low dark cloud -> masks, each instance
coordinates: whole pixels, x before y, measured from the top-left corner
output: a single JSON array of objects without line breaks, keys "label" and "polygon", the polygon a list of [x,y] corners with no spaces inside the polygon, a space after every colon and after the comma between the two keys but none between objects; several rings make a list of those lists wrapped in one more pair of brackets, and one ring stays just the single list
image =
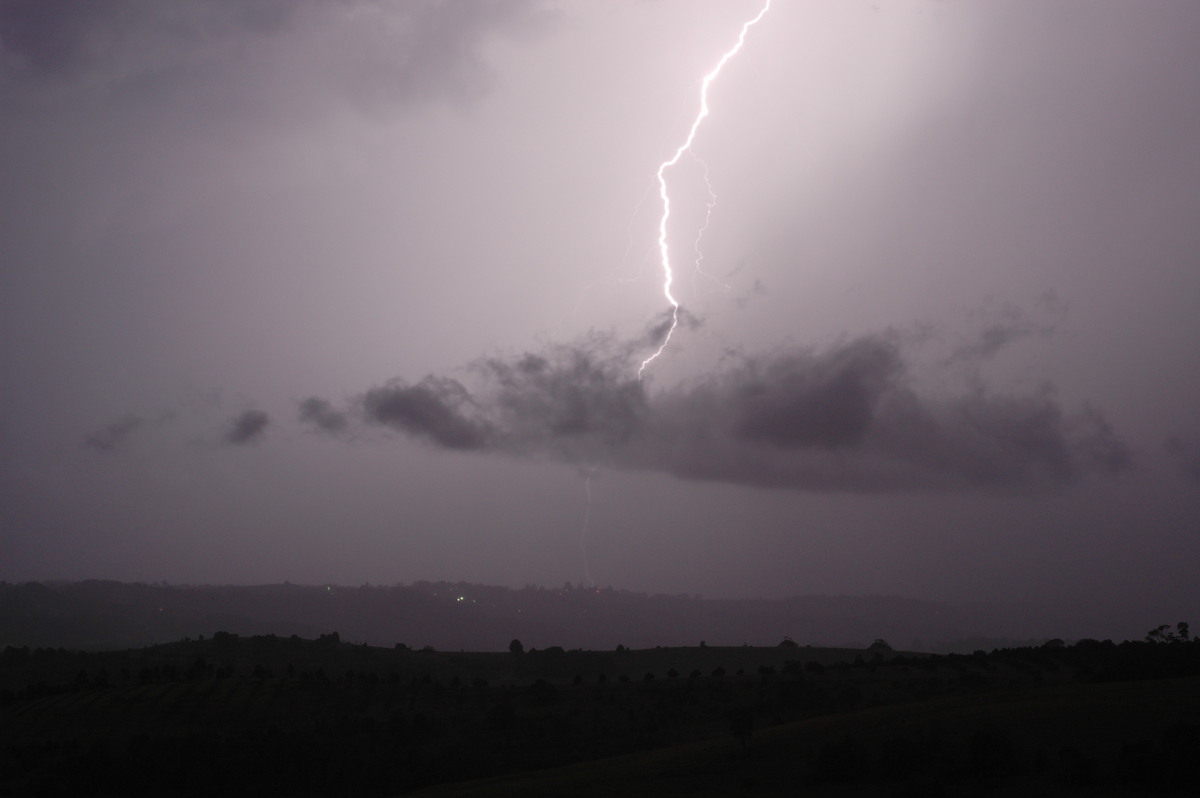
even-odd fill
[{"label": "low dark cloud", "polygon": [[472,400],[466,389],[456,380],[429,376],[416,385],[408,385],[401,381],[394,381],[382,387],[370,390],[363,398],[362,405],[366,419],[370,422],[385,425],[412,435],[425,438],[443,447],[458,450],[476,450],[491,448],[491,432],[485,423],[472,417]]},{"label": "low dark cloud", "polygon": [[225,442],[234,445],[244,445],[256,442],[264,436],[269,422],[269,415],[265,412],[258,410],[247,410],[233,419],[224,438]]},{"label": "low dark cloud", "polygon": [[922,396],[910,386],[904,361],[895,342],[886,336],[869,336],[822,351],[798,351],[745,360],[733,368],[655,400],[655,414],[660,441],[648,452],[649,466],[683,477],[804,490],[865,491],[982,489],[989,490],[1040,490],[1064,485],[1089,472],[1112,473],[1130,467],[1126,448],[1094,411],[1067,415],[1049,393],[1018,396],[993,394],[977,389],[955,396]]},{"label": "low dark cloud", "polygon": [[343,0],[334,4],[307,0],[179,0],[166,4],[153,0],[0,0],[0,76],[10,79],[77,83],[102,93],[159,98],[183,90],[212,91],[213,85],[263,89],[256,96],[260,102],[278,102],[278,87],[255,84],[263,74],[285,72],[307,81],[309,91],[331,91],[361,106],[414,102],[446,97],[471,99],[487,92],[493,75],[481,52],[489,35],[511,35],[538,28],[547,13],[531,0],[500,0],[484,3],[453,3],[430,0],[392,3],[381,0]]},{"label": "low dark cloud", "polygon": [[553,346],[543,352],[481,360],[471,370],[479,383],[474,393],[458,380],[431,376],[412,386],[398,381],[370,391],[361,399],[366,419],[449,449],[550,457],[577,464],[660,471],[683,478],[787,489],[876,492],[904,490],[1040,490],[1063,486],[1089,473],[1116,474],[1132,467],[1129,451],[1097,409],[1066,413],[1049,389],[1028,395],[993,394],[977,387],[958,396],[924,397],[911,388],[899,345],[889,336],[867,336],[823,350],[792,350],[759,357],[743,357],[733,365],[686,384],[654,394],[638,379],[631,347],[595,335],[579,344]]},{"label": "low dark cloud", "polygon": [[949,362],[975,362],[991,359],[1011,344],[1034,334],[1035,330],[1020,324],[996,322],[979,331],[974,340],[956,350],[949,358]]},{"label": "low dark cloud", "polygon": [[[27,69],[42,76],[71,77],[88,71],[113,69],[121,65],[128,69],[139,45],[155,43],[173,47],[176,58],[206,42],[241,34],[268,35],[278,33],[305,3],[300,0],[260,0],[256,2],[226,2],[222,0],[178,0],[168,8],[149,0],[115,0],[98,4],[89,0],[3,0],[0,4],[0,42]],[[136,63],[148,71],[154,62],[149,59]]]},{"label": "low dark cloud", "polygon": [[473,371],[480,376],[486,389],[479,403],[487,415],[498,447],[513,452],[552,452],[572,459],[594,457],[598,451],[623,448],[645,432],[649,413],[646,393],[631,365],[631,349],[602,336],[594,335],[575,345],[554,345],[539,353],[527,353],[514,358],[487,358],[475,364]]},{"label": "low dark cloud", "polygon": [[1173,435],[1165,441],[1164,447],[1174,461],[1181,474],[1190,480],[1200,483],[1200,437],[1185,435]]},{"label": "low dark cloud", "polygon": [[317,397],[310,397],[299,404],[299,419],[303,422],[322,432],[333,434],[338,434],[346,431],[348,420],[345,413],[335,410],[329,402]]},{"label": "low dark cloud", "polygon": [[1099,471],[1114,474],[1131,469],[1135,465],[1131,450],[1120,440],[1112,426],[1098,409],[1088,405],[1072,418],[1070,432],[1078,457]]},{"label": "low dark cloud", "polygon": [[869,431],[882,395],[902,366],[895,348],[880,341],[862,340],[838,349],[819,359],[798,355],[786,355],[764,364],[747,363],[726,389],[725,405],[738,408],[736,430],[739,437],[767,445],[784,448],[816,447],[834,449],[860,442]]},{"label": "low dark cloud", "polygon": [[102,429],[87,436],[84,440],[84,446],[97,451],[108,452],[116,450],[125,444],[131,435],[138,431],[144,424],[143,418],[133,415],[127,415],[113,422]]}]

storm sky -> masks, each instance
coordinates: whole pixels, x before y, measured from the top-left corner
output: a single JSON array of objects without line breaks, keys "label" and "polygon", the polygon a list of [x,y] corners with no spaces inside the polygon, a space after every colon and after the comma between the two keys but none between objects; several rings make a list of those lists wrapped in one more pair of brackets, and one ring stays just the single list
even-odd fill
[{"label": "storm sky", "polygon": [[762,6],[757,2],[428,2],[264,0],[0,0],[0,579],[108,579],[199,583],[472,581],[503,585],[589,583],[653,592],[752,597],[821,593],[1057,602],[1094,608],[1141,607],[1151,625],[1195,618],[1200,605],[1200,258],[1200,7],[1191,0],[776,1],[709,89],[710,109],[690,152],[666,173],[672,202],[668,231],[681,323],[662,356],[637,375],[670,320],[659,260],[657,167],[680,146],[699,108],[700,80]]}]

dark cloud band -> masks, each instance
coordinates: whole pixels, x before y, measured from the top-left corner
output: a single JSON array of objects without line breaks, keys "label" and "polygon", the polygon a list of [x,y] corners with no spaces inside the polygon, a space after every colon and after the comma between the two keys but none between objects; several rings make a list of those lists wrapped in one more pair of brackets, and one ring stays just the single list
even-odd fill
[{"label": "dark cloud band", "polygon": [[571,462],[660,471],[682,478],[801,490],[879,491],[980,489],[1033,490],[1062,486],[1089,472],[1116,473],[1131,467],[1130,453],[1098,411],[1091,408],[1067,415],[1048,391],[1024,396],[994,395],[978,389],[955,397],[923,398],[909,386],[900,349],[886,336],[868,336],[819,352],[800,350],[743,360],[735,366],[654,396],[634,377],[629,348],[600,337],[538,353],[479,361],[472,370],[479,382],[474,393],[457,380],[431,376],[414,385],[396,381],[367,392],[360,401],[364,418],[447,449],[551,457]]}]

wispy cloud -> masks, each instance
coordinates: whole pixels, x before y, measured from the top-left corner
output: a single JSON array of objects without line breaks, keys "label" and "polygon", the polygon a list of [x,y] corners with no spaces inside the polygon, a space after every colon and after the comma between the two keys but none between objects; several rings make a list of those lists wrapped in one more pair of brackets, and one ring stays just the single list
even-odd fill
[{"label": "wispy cloud", "polygon": [[258,410],[247,410],[237,416],[230,422],[229,427],[224,437],[226,443],[234,445],[244,445],[253,443],[262,439],[265,435],[270,419],[266,412]]},{"label": "wispy cloud", "polygon": [[87,435],[84,441],[84,446],[100,452],[110,452],[121,448],[133,434],[143,427],[144,421],[141,417],[134,415],[127,415],[116,420],[102,429]]},{"label": "wispy cloud", "polygon": [[311,397],[301,402],[299,408],[299,418],[301,422],[309,425],[322,432],[333,434],[339,434],[347,428],[348,420],[345,413],[334,409],[331,403],[318,397]]}]

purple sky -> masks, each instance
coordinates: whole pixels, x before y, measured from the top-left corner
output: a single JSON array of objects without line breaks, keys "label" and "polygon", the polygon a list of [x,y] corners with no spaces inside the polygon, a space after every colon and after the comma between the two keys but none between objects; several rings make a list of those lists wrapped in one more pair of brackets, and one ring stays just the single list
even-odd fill
[{"label": "purple sky", "polygon": [[[1192,0],[777,1],[710,89],[711,116],[668,179],[673,200],[669,232],[683,321],[665,354],[636,379],[667,314],[658,259],[656,169],[682,141],[698,109],[699,84],[759,2],[424,2],[264,0],[0,0],[0,578],[349,583],[450,579],[512,585],[586,582],[644,591],[729,596],[891,593],[934,599],[1026,599],[1145,607],[1149,623],[1196,619],[1200,600],[1200,210],[1200,6]],[[706,171],[716,195],[698,272],[694,243],[707,211]]]}]

